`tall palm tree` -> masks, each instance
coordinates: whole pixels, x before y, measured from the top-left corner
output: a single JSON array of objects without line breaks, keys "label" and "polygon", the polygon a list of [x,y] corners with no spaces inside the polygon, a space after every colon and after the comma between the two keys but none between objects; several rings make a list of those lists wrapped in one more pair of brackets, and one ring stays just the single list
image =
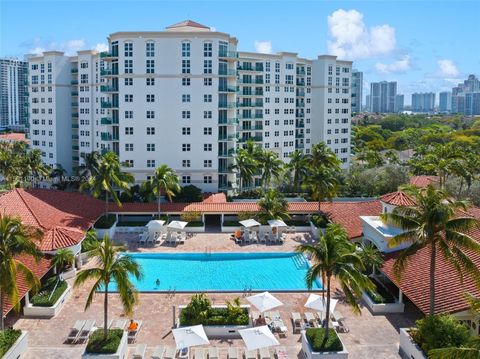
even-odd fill
[{"label": "tall palm tree", "polygon": [[94,280],[95,282],[89,293],[85,307],[85,311],[89,308],[93,301],[94,296],[99,290],[104,290],[104,339],[108,339],[108,303],[109,285],[113,280],[117,287],[117,291],[126,314],[131,314],[138,301],[138,296],[135,288],[128,276],[133,276],[139,281],[142,277],[141,269],[138,263],[130,256],[125,254],[119,255],[118,251],[114,246],[113,242],[105,235],[101,244],[90,252],[89,256],[97,259],[97,267],[86,269],[80,272],[75,279],[74,286],[77,287],[89,280]]},{"label": "tall palm tree", "polygon": [[68,266],[73,265],[75,258],[75,256],[72,251],[66,248],[63,248],[56,251],[52,258],[52,265],[54,265],[57,272],[59,274]]},{"label": "tall palm tree", "polygon": [[28,255],[32,256],[38,261],[42,254],[37,248],[34,240],[40,238],[41,232],[35,228],[23,225],[19,218],[9,216],[5,214],[0,214],[0,306],[1,330],[4,330],[4,326],[3,309],[5,301],[8,298],[10,302],[14,304],[14,309],[19,310],[20,299],[18,291],[17,274],[23,275],[25,282],[35,290],[39,288],[40,284],[39,280],[30,269],[17,259],[19,255]]},{"label": "tall palm tree", "polygon": [[78,174],[85,179],[98,173],[98,169],[100,165],[101,156],[98,151],[93,151],[90,153],[86,153],[84,157],[84,163],[79,166],[78,169]]},{"label": "tall palm tree", "polygon": [[290,154],[290,162],[286,166],[293,174],[293,181],[295,190],[298,194],[301,184],[302,180],[304,179],[307,173],[307,169],[308,159],[300,150],[296,150]]},{"label": "tall palm tree", "polygon": [[259,207],[261,208],[261,212],[259,216],[262,220],[279,219],[284,219],[289,218],[288,209],[288,203],[283,196],[278,190],[270,189],[265,192],[263,196],[258,202]]},{"label": "tall palm tree", "polygon": [[360,257],[363,263],[366,268],[366,273],[370,274],[374,274],[376,268],[380,268],[383,264],[384,260],[382,255],[376,246],[371,243],[367,244],[362,244],[358,251]]},{"label": "tall palm tree", "polygon": [[281,176],[283,165],[283,161],[279,159],[277,154],[275,152],[268,150],[264,150],[261,156],[259,161],[259,165],[262,169],[262,173],[261,178],[264,189],[265,191],[269,187],[273,178],[277,179]]},{"label": "tall palm tree", "polygon": [[336,169],[340,169],[340,162],[336,155],[324,142],[320,142],[320,143],[313,145],[311,149],[311,153],[309,157],[310,167],[311,168],[322,166],[329,168]]},{"label": "tall palm tree", "polygon": [[64,179],[64,177],[67,173],[66,171],[61,164],[56,164],[55,167],[50,170],[50,172],[49,177],[54,180],[56,179],[59,180],[52,185],[54,186],[61,190],[65,190],[68,184]]},{"label": "tall palm tree", "polygon": [[160,200],[162,191],[167,197],[171,203],[173,196],[180,191],[179,178],[175,171],[169,167],[165,163],[156,169],[153,175],[149,180],[152,191],[157,197],[158,209],[158,216],[160,219]]},{"label": "tall palm tree", "polygon": [[333,170],[325,166],[320,166],[316,167],[310,167],[307,175],[305,179],[303,184],[305,189],[310,192],[312,199],[318,201],[318,209],[321,213],[321,202],[327,200],[331,200],[337,194],[339,183],[337,173]]},{"label": "tall palm tree", "polygon": [[255,158],[245,149],[241,148],[237,150],[235,161],[236,163],[231,168],[235,170],[240,174],[240,179],[239,190],[241,194],[244,184],[248,184],[253,181],[253,177],[257,169],[257,164]]},{"label": "tall palm tree", "polygon": [[381,214],[382,222],[404,229],[402,233],[397,235],[390,240],[389,247],[395,247],[404,243],[412,244],[400,252],[395,261],[393,269],[399,278],[404,271],[411,256],[421,249],[426,249],[430,250],[429,289],[429,314],[433,315],[435,311],[435,295],[436,265],[437,255],[441,255],[457,272],[461,281],[464,273],[472,275],[480,283],[480,271],[475,265],[470,258],[472,251],[480,255],[480,244],[467,234],[469,230],[475,227],[480,228],[480,221],[474,218],[463,216],[462,211],[466,209],[467,204],[462,201],[458,201],[452,198],[444,191],[430,185],[425,188],[409,187],[404,189],[414,200],[417,205],[410,207],[398,207],[391,213]]},{"label": "tall palm tree", "polygon": [[31,178],[31,186],[34,187],[35,181],[39,176],[47,176],[49,173],[49,169],[44,163],[42,159],[42,152],[38,149],[33,149],[27,153],[24,163],[24,168],[28,171]]},{"label": "tall palm tree", "polygon": [[81,185],[80,189],[91,189],[93,196],[97,198],[105,191],[105,198],[106,212],[108,215],[109,203],[109,195],[111,196],[117,205],[121,206],[120,200],[115,190],[115,188],[126,191],[129,191],[129,183],[133,183],[134,179],[132,175],[121,170],[121,168],[118,157],[114,152],[108,152],[101,156],[99,161],[98,172],[89,177],[88,180]]},{"label": "tall palm tree", "polygon": [[338,224],[330,223],[327,227],[325,233],[320,235],[318,244],[304,244],[300,245],[295,249],[299,252],[309,254],[313,262],[306,275],[306,283],[308,288],[311,289],[314,283],[319,276],[324,277],[326,282],[321,283],[326,287],[326,329],[324,343],[328,342],[329,332],[330,310],[331,279],[335,278],[345,294],[346,303],[350,305],[356,313],[360,313],[360,308],[357,300],[361,295],[363,290],[373,290],[374,286],[368,277],[362,272],[366,269],[359,255],[356,251],[355,245],[350,241],[347,233],[343,227]]}]

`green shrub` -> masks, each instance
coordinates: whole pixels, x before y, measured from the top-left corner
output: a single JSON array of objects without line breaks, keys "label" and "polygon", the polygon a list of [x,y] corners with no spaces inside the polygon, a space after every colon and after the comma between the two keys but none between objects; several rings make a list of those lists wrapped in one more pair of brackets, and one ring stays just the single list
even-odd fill
[{"label": "green shrub", "polygon": [[116,352],[120,344],[121,339],[123,334],[123,330],[119,329],[108,329],[108,336],[106,340],[103,339],[103,329],[99,329],[92,333],[88,341],[86,349],[86,353],[107,354],[111,354]]},{"label": "green shrub", "polygon": [[205,224],[201,221],[192,221],[188,222],[188,223],[186,227],[203,227],[204,225]]},{"label": "green shrub", "polygon": [[376,290],[374,291],[367,290],[366,292],[368,296],[372,299],[373,302],[377,304],[390,303],[395,303],[396,299],[392,294],[387,291],[386,290],[386,289],[373,278],[371,278],[371,280],[376,287]]},{"label": "green shrub", "polygon": [[201,202],[203,199],[202,193],[201,189],[193,185],[187,185],[189,186],[185,186],[181,187],[181,189],[179,193],[178,193],[172,198],[174,202],[181,203]]},{"label": "green shrub", "polygon": [[450,315],[436,315],[432,316],[428,316],[422,319],[416,321],[416,328],[409,333],[413,339],[422,349],[426,353],[433,349],[451,347],[460,347],[466,345],[471,339],[471,335],[469,330],[466,326],[462,324],[454,317]]},{"label": "green shrub", "polygon": [[116,216],[114,215],[104,215],[98,219],[94,226],[95,228],[100,229],[107,229],[111,227],[112,227],[116,220]]},{"label": "green shrub", "polygon": [[329,329],[329,336],[328,341],[324,343],[325,332],[326,332],[324,328],[308,328],[306,331],[306,337],[311,347],[313,352],[317,352],[342,351],[343,347],[341,342],[337,334],[334,329]]},{"label": "green shrub", "polygon": [[239,222],[237,221],[224,221],[223,224],[224,227],[239,227],[241,226]]},{"label": "green shrub", "polygon": [[[63,293],[64,293],[68,286],[66,281],[61,280],[55,288],[57,282],[57,277],[52,277],[47,280],[38,293],[31,298],[31,304],[35,306],[44,307],[50,307],[54,305]],[[54,295],[51,294],[55,287]]]},{"label": "green shrub", "polygon": [[329,223],[328,219],[323,215],[313,215],[311,221],[317,228],[326,228],[328,223]]},{"label": "green shrub", "polygon": [[21,335],[21,330],[10,329],[6,329],[8,330],[0,331],[0,358],[8,351]]},{"label": "green shrub", "polygon": [[289,226],[298,226],[296,227],[305,226],[310,226],[309,221],[305,220],[287,220],[283,221]]},{"label": "green shrub", "polygon": [[200,221],[201,221],[202,216],[200,212],[196,211],[185,211],[187,212],[182,212],[180,216],[183,221],[191,222]]}]

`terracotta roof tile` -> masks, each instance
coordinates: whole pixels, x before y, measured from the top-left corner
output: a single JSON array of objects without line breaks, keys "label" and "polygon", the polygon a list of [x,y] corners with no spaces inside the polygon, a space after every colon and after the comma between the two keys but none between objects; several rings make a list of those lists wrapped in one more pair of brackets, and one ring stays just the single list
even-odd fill
[{"label": "terracotta roof tile", "polygon": [[190,20],[186,20],[166,27],[168,29],[182,27],[195,27],[205,29],[210,29],[210,28],[197,22]]},{"label": "terracotta roof tile", "polygon": [[410,184],[417,187],[426,187],[430,184],[435,183],[437,183],[439,180],[437,176],[433,176],[422,175],[418,176],[414,176],[410,178]]},{"label": "terracotta roof tile", "polygon": [[413,206],[416,204],[415,203],[408,195],[401,191],[397,191],[387,194],[386,194],[380,197],[380,200],[385,203],[396,206]]},{"label": "terracotta roof tile", "polygon": [[226,195],[223,193],[209,193],[204,195],[203,203],[226,203],[227,201]]},{"label": "terracotta roof tile", "polygon": [[0,142],[4,141],[7,142],[28,142],[28,140],[26,138],[25,133],[9,133],[7,134],[0,134]]}]

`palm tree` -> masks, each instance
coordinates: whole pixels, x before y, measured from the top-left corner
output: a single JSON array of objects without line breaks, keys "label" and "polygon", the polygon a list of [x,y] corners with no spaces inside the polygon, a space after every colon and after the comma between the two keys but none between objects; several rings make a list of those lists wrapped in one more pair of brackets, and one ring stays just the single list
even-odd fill
[{"label": "palm tree", "polygon": [[237,162],[231,168],[235,170],[240,174],[240,181],[239,190],[241,194],[244,185],[252,182],[254,175],[257,170],[257,164],[254,158],[246,149],[240,148],[237,152],[235,160]]},{"label": "palm tree", "polygon": [[63,248],[56,251],[52,258],[52,265],[54,265],[58,274],[59,274],[68,266],[73,264],[75,259],[75,256],[71,250],[64,248]]},{"label": "palm tree", "polygon": [[106,235],[100,245],[89,253],[89,256],[97,259],[98,265],[97,267],[86,269],[80,272],[75,279],[74,286],[77,287],[89,280],[94,280],[95,282],[88,296],[85,306],[85,311],[89,308],[93,301],[94,296],[99,290],[104,290],[104,340],[108,339],[108,304],[109,284],[114,280],[124,310],[127,314],[131,314],[138,301],[138,296],[135,288],[129,278],[130,275],[134,276],[139,281],[142,277],[141,269],[139,265],[133,258],[128,255],[119,255],[118,250],[114,247],[113,242]]},{"label": "palm tree", "polygon": [[[445,191],[436,189],[431,184],[425,188],[406,187],[405,191],[414,199],[416,205],[411,207],[398,207],[391,213],[381,214],[382,222],[401,228],[403,232],[390,240],[389,247],[395,247],[404,243],[412,244],[400,252],[395,261],[393,268],[399,279],[404,271],[411,256],[421,249],[428,249],[430,253],[429,288],[430,293],[429,314],[433,315],[435,311],[435,288],[437,255],[440,254],[458,273],[461,281],[464,272],[471,275],[480,282],[480,271],[470,259],[471,252],[480,253],[480,244],[467,234],[467,231],[475,227],[480,228],[480,221],[474,218],[462,216],[462,210],[466,209],[467,204],[462,201],[458,201],[450,197]],[[464,250],[470,251],[468,255]]]},{"label": "palm tree", "polygon": [[282,219],[289,218],[288,209],[288,203],[283,196],[278,190],[270,189],[265,192],[263,196],[258,202],[259,207],[261,208],[261,212],[259,216],[262,220],[278,219]]},{"label": "palm tree", "polygon": [[370,274],[374,274],[376,268],[380,268],[383,264],[384,260],[382,255],[376,246],[371,243],[366,244],[362,244],[358,251],[358,253],[363,263],[366,268],[366,273]]},{"label": "palm tree", "polygon": [[274,151],[264,150],[259,160],[259,164],[262,169],[262,174],[261,179],[265,191],[269,187],[271,182],[272,178],[278,179],[281,175],[283,165],[283,161],[279,159],[277,154]]},{"label": "palm tree", "polygon": [[323,166],[316,167],[311,167],[304,181],[304,188],[310,192],[312,199],[318,201],[318,209],[321,213],[321,202],[327,200],[331,200],[337,193],[339,183],[337,175],[337,172],[336,172],[330,168]]},{"label": "palm tree", "polygon": [[307,173],[307,169],[308,159],[300,150],[296,150],[290,154],[290,162],[285,166],[293,173],[293,177],[294,189],[298,194],[301,184],[302,180],[304,179]]},{"label": "palm tree", "polygon": [[25,170],[28,171],[31,178],[31,186],[34,187],[35,180],[39,175],[46,176],[50,173],[47,167],[44,163],[42,159],[42,152],[38,149],[34,149],[28,152],[24,162]]},{"label": "palm tree", "polygon": [[85,179],[98,173],[98,169],[100,165],[101,156],[98,152],[94,151],[90,153],[85,154],[84,159],[84,163],[79,166],[78,169],[78,174]]},{"label": "palm tree", "polygon": [[324,343],[328,340],[329,332],[331,281],[334,277],[345,294],[346,303],[350,305],[356,313],[360,313],[360,308],[357,300],[361,295],[363,290],[374,290],[374,286],[370,279],[362,272],[366,269],[359,255],[356,251],[355,245],[350,241],[347,233],[343,227],[338,224],[330,223],[327,227],[325,233],[320,235],[319,243],[315,244],[303,244],[298,246],[296,250],[301,253],[305,253],[311,256],[313,263],[306,275],[306,282],[308,289],[312,288],[314,283],[319,276],[325,277],[326,282],[321,283],[326,287],[326,319],[325,317],[326,329]]},{"label": "palm tree", "polygon": [[324,143],[326,142],[320,142],[320,143],[313,145],[311,149],[311,153],[309,157],[309,163],[310,161],[309,167],[312,168],[323,166],[334,169],[340,169],[340,162],[337,157],[335,153]]},{"label": "palm tree", "polygon": [[129,184],[135,180],[131,174],[122,171],[121,168],[118,157],[114,152],[108,152],[101,156],[97,172],[90,176],[86,182],[82,183],[80,189],[88,188],[92,190],[93,196],[97,198],[105,191],[105,196],[106,212],[108,215],[109,203],[109,196],[110,194],[117,205],[121,206],[121,203],[115,189],[115,187],[125,191],[129,191]]},{"label": "palm tree", "polygon": [[[42,254],[37,248],[34,240],[40,238],[41,232],[35,228],[23,225],[19,218],[9,216],[4,214],[0,214],[0,311],[3,311],[4,304],[6,297],[13,304],[15,309],[19,309],[20,300],[18,290],[17,274],[22,273],[26,283],[35,290],[39,288],[40,284],[39,280],[30,269],[17,259],[19,255],[28,255],[32,256],[38,261]],[[1,321],[1,330],[4,330],[4,322],[3,313],[0,313]]]},{"label": "palm tree", "polygon": [[50,171],[49,177],[54,180],[58,178],[58,182],[54,183],[53,186],[54,186],[61,190],[65,190],[68,184],[65,180],[64,182],[64,177],[67,173],[66,171],[61,164],[56,164],[55,168],[52,168]]},{"label": "palm tree", "polygon": [[157,197],[158,203],[158,216],[160,219],[160,200],[162,191],[167,197],[171,203],[173,196],[180,191],[179,179],[177,175],[174,170],[169,167],[165,164],[163,164],[156,169],[153,175],[149,180],[152,191]]}]

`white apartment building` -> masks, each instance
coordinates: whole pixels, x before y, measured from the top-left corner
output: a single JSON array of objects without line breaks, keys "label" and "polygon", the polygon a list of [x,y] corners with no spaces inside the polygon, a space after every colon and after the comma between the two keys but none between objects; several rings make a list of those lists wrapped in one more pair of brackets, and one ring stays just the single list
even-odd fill
[{"label": "white apartment building", "polygon": [[[108,37],[109,51],[104,53],[87,50],[78,52],[77,56],[67,57],[55,51],[29,58],[32,126],[30,133],[33,147],[40,148],[47,163],[59,163],[69,171],[82,163],[82,156],[92,151],[114,151],[139,183],[146,180],[157,166],[165,163],[176,170],[183,185],[193,184],[205,191],[232,191],[237,187],[237,174],[230,168],[235,162],[235,149],[252,139],[261,147],[273,150],[285,163],[296,149],[308,154],[312,144],[324,141],[336,152],[346,167],[349,163],[350,149],[350,97],[351,62],[339,61],[333,56],[321,56],[315,60],[301,59],[294,53],[265,54],[238,52],[236,38],[190,20],[167,27],[163,32],[116,32]],[[42,65],[52,67],[52,86],[40,70]],[[40,96],[54,97],[65,96],[65,101],[40,102]],[[50,112],[51,117],[44,116],[42,111]],[[49,95],[48,87],[56,92]]]},{"label": "white apartment building", "polygon": [[5,128],[9,128],[15,130],[23,130],[28,121],[28,63],[17,59],[3,58],[0,61],[0,127]]}]

